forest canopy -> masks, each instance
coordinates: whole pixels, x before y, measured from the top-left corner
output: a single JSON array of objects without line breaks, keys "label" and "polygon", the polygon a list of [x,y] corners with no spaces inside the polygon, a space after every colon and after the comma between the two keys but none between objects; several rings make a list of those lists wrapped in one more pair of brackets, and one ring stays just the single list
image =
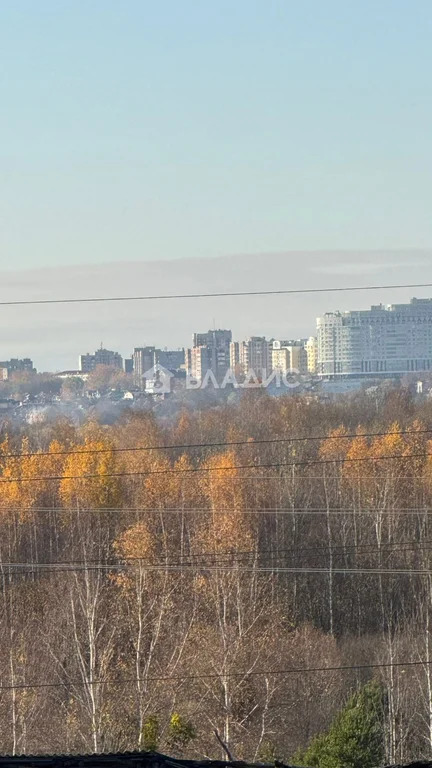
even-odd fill
[{"label": "forest canopy", "polygon": [[223,756],[214,728],[237,759],[291,758],[311,747],[366,684],[377,685],[383,693],[382,754],[387,764],[430,755],[432,746],[431,568],[432,406],[414,401],[404,390],[394,389],[380,405],[363,394],[346,401],[322,403],[291,397],[272,398],[250,391],[239,403],[200,411],[184,410],[172,420],[159,420],[150,413],[130,413],[108,427],[91,421],[79,427],[65,420],[23,426],[3,425],[0,446],[0,746],[2,752],[19,753],[129,750],[155,748],[190,757]]}]

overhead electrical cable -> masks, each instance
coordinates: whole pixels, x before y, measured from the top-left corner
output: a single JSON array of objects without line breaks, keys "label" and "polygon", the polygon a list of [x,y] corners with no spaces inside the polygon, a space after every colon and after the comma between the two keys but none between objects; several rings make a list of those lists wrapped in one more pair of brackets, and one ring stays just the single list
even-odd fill
[{"label": "overhead electrical cable", "polygon": [[183,682],[193,680],[218,680],[222,678],[243,678],[263,676],[283,676],[320,673],[354,671],[381,669],[405,668],[422,666],[427,667],[432,664],[432,660],[426,659],[421,659],[414,661],[394,661],[385,663],[354,664],[344,665],[305,667],[294,667],[282,669],[271,669],[259,670],[253,669],[234,672],[212,673],[176,675],[150,675],[145,678],[134,677],[124,678],[115,678],[80,680],[71,680],[60,682],[30,682],[0,685],[0,691],[32,689],[85,687],[108,685],[129,685],[144,682]]},{"label": "overhead electrical cable", "polygon": [[[243,508],[239,510],[230,509],[198,508],[158,508],[100,507],[35,507],[31,506],[15,507],[4,506],[0,505],[0,511],[20,514],[24,512],[53,514],[108,513],[151,514],[164,515],[168,514],[181,515],[199,514],[204,515],[274,515],[286,516],[297,515],[336,515],[359,516],[376,514],[386,516],[405,516],[432,515],[432,507],[417,507],[409,508],[391,507],[387,508],[375,507],[346,508],[340,507],[325,507],[311,508],[305,507]],[[403,478],[398,475],[398,479],[412,479],[412,477]],[[281,479],[280,478],[257,478],[260,479]],[[313,479],[323,480],[321,476]],[[301,479],[312,479],[306,476]]]},{"label": "overhead electrical cable", "polygon": [[[394,576],[432,576],[432,569],[408,568],[346,568],[331,566],[322,567],[286,566],[250,566],[239,564],[235,565],[192,564],[183,563],[179,565],[160,564],[156,565],[145,564],[141,569],[148,572],[179,573],[188,573],[207,572],[244,574],[248,573],[326,575],[374,575],[383,576],[387,575]],[[125,571],[125,564],[68,566],[61,565],[57,566],[49,563],[28,564],[18,563],[2,563],[0,567],[0,571],[7,572],[7,575],[12,574],[58,573],[71,572],[75,573]]]},{"label": "overhead electrical cable", "polygon": [[409,435],[413,437],[425,434],[432,434],[432,429],[414,430],[410,429],[386,432],[352,433],[341,434],[297,436],[289,436],[277,438],[259,439],[250,439],[234,441],[223,441],[203,443],[158,445],[122,447],[90,448],[85,447],[62,451],[45,451],[0,453],[0,460],[9,459],[79,455],[113,453],[126,453],[173,450],[184,450],[221,447],[233,447],[244,446],[251,447],[263,445],[281,444],[295,442],[341,440]]},{"label": "overhead electrical cable", "polygon": [[112,302],[145,301],[184,299],[201,299],[230,297],[265,296],[313,294],[351,292],[423,288],[432,288],[432,283],[409,283],[404,284],[389,284],[358,286],[332,287],[290,289],[243,291],[224,291],[204,293],[164,294],[128,296],[88,297],[81,297],[53,299],[2,300],[0,306],[46,305],[57,304],[93,303]]},{"label": "overhead electrical cable", "polygon": [[[402,460],[409,461],[413,459],[432,457],[432,453],[418,453],[360,457],[349,457],[325,459],[313,459],[290,462],[282,462],[225,466],[206,466],[190,467],[179,469],[174,467],[153,470],[110,472],[104,474],[100,473],[77,475],[67,475],[16,477],[0,477],[0,484],[5,483],[43,482],[50,481],[99,479],[104,480],[109,478],[130,477],[173,474],[187,474],[205,472],[223,472],[228,473],[236,470],[251,469],[255,470],[304,466],[337,464],[394,460]],[[245,479],[241,475],[239,479]]]},{"label": "overhead electrical cable", "polygon": [[108,555],[102,563],[101,558],[93,558],[50,561],[46,562],[34,561],[18,562],[10,561],[4,562],[0,561],[0,567],[19,566],[44,566],[83,565],[87,566],[98,565],[105,567],[120,565],[124,562],[137,562],[155,564],[155,560],[162,566],[167,565],[178,565],[184,562],[197,564],[206,558],[212,559],[212,564],[218,560],[223,562],[223,558],[248,558],[260,560],[265,556],[271,560],[278,556],[310,552],[328,555],[329,548],[334,556],[339,556],[356,553],[363,555],[376,554],[392,554],[393,552],[430,551],[432,546],[432,540],[417,541],[408,541],[383,542],[381,546],[374,546],[370,543],[366,544],[333,544],[329,543],[316,546],[281,548],[265,550],[234,550],[193,552],[168,559],[166,555],[160,555],[155,558],[141,556],[119,556],[115,562],[110,563]]}]

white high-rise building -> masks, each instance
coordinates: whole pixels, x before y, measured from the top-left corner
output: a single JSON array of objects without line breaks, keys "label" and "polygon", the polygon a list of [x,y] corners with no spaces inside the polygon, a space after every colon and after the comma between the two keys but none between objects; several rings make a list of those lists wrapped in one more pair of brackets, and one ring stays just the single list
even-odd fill
[{"label": "white high-rise building", "polygon": [[409,304],[385,305],[372,306],[370,310],[327,313],[317,319],[317,341],[318,349],[317,374],[323,376],[354,375],[394,375],[412,372],[432,370],[432,299],[414,299]]}]

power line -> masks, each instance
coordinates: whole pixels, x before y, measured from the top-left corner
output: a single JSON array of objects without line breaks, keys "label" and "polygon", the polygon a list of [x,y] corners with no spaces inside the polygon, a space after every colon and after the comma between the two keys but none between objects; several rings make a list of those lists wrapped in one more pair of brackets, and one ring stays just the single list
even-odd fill
[{"label": "power line", "polygon": [[[166,565],[193,564],[197,565],[201,559],[211,558],[213,566],[216,560],[223,562],[223,558],[234,558],[238,559],[247,558],[260,560],[265,556],[272,560],[275,556],[308,552],[328,554],[330,549],[335,557],[358,552],[363,555],[383,553],[390,554],[394,552],[429,551],[432,545],[432,540],[416,541],[408,541],[384,542],[381,547],[373,546],[373,542],[365,544],[324,544],[317,546],[313,546],[269,549],[265,550],[236,550],[192,552],[183,555],[179,555],[173,560],[168,560],[166,555],[161,555],[156,558],[162,568]],[[51,566],[55,567],[82,565],[89,567],[95,565],[106,568],[121,565],[125,562],[139,562],[154,565],[154,558],[142,556],[125,556],[121,555],[115,563],[103,562],[99,559],[93,558],[66,560],[62,560],[47,562],[32,561],[28,562],[0,561],[0,567],[46,567]]]},{"label": "power line", "polygon": [[133,677],[129,678],[114,678],[102,680],[72,680],[64,682],[56,682],[22,683],[6,685],[0,685],[0,691],[34,689],[84,687],[108,685],[127,685],[144,682],[183,682],[193,680],[217,680],[229,678],[243,678],[265,676],[284,676],[304,674],[334,672],[355,671],[378,669],[405,668],[422,666],[426,667],[432,665],[432,660],[423,659],[415,661],[409,661],[378,663],[307,667],[293,667],[284,669],[250,670],[244,670],[236,672],[212,673],[202,674],[168,675],[158,676],[152,675],[146,678]]},{"label": "power line", "polygon": [[183,450],[222,447],[232,447],[244,446],[251,447],[272,444],[283,444],[289,442],[298,442],[340,440],[408,435],[413,436],[432,433],[432,429],[414,430],[410,429],[386,432],[354,433],[307,436],[289,436],[280,438],[258,439],[250,439],[234,441],[224,441],[204,443],[120,447],[92,448],[80,448],[64,451],[45,451],[24,453],[19,451],[0,455],[0,461],[6,459],[79,455],[110,453],[126,453],[171,450]]},{"label": "power line", "polygon": [[0,301],[0,306],[45,305],[58,304],[94,303],[111,302],[144,301],[184,299],[216,298],[227,297],[265,296],[330,293],[369,291],[396,289],[431,288],[432,283],[418,283],[414,284],[396,284],[337,287],[269,290],[247,291],[225,291],[209,293],[171,294],[128,296],[86,297],[55,299],[12,300]]},{"label": "power line", "polygon": [[[194,573],[202,571],[220,573],[229,573],[234,572],[238,574],[252,573],[281,574],[330,575],[374,575],[383,576],[387,575],[394,576],[404,575],[415,576],[432,576],[432,569],[394,568],[390,569],[376,568],[360,568],[322,567],[311,567],[261,566],[251,567],[243,565],[221,565],[184,563],[180,565],[159,564],[155,565],[148,564],[141,566],[143,570],[150,572],[177,573]],[[75,573],[124,571],[126,568],[125,564],[68,566],[38,563],[29,564],[17,563],[4,563],[0,565],[0,570],[8,571],[8,575],[16,573],[25,574],[34,574],[39,572],[58,573],[71,572]]]},{"label": "power line", "polygon": [[[203,515],[266,515],[270,516],[315,515],[341,515],[353,516],[370,515],[375,513],[387,516],[405,516],[432,515],[432,507],[403,508],[395,507],[384,509],[378,507],[354,509],[350,508],[329,508],[325,507],[313,508],[304,507],[244,508],[238,510],[232,509],[190,508],[165,508],[161,509],[149,508],[107,507],[82,507],[78,509],[74,507],[34,507],[30,506],[16,507],[0,506],[0,513],[6,512],[20,514],[24,512],[31,513],[63,514],[82,513],[124,513],[135,514],[139,513],[163,515],[169,514],[182,515],[198,514]],[[322,481],[322,477],[311,478],[306,476],[301,479],[318,479]],[[276,480],[281,478],[257,478],[265,480]],[[399,475],[398,479],[412,479],[412,477],[402,478]]]},{"label": "power line", "polygon": [[[172,468],[126,472],[126,471],[101,474],[68,475],[0,478],[0,484],[5,483],[41,482],[52,481],[97,479],[102,480],[119,477],[134,477],[171,474],[184,474],[219,471],[228,473],[234,470],[251,469],[255,470],[288,467],[337,464],[364,462],[374,462],[386,460],[402,460],[409,461],[416,458],[424,458],[431,457],[432,453],[415,453],[408,455],[402,454],[362,457],[351,457],[324,459],[313,459],[294,462],[284,462],[223,466],[188,467],[181,469]],[[245,478],[240,475],[240,480]]]}]

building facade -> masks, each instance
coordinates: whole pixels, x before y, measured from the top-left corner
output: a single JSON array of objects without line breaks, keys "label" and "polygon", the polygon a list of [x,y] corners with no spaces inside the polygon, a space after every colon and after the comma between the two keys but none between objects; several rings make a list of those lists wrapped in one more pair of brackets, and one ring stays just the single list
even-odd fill
[{"label": "building facade", "polygon": [[239,343],[239,364],[244,374],[247,374],[248,371],[253,371],[259,378],[266,378],[271,372],[272,368],[271,349],[271,343],[264,337],[253,336],[245,341]]},{"label": "building facade", "polygon": [[138,347],[134,348],[132,356],[133,364],[133,373],[136,385],[144,386],[145,373],[153,368],[155,364],[155,346],[146,346],[144,347]]},{"label": "building facade", "polygon": [[394,375],[432,370],[432,299],[414,299],[408,304],[380,305],[372,306],[371,310],[327,313],[317,319],[317,340],[318,350],[317,373],[321,376],[358,375]]},{"label": "building facade", "polygon": [[36,370],[34,366],[33,361],[29,358],[19,359],[13,358],[6,361],[0,361],[0,368],[7,370],[8,375],[12,373],[19,372],[23,372],[36,373]]},{"label": "building facade", "polygon": [[305,340],[288,340],[284,341],[274,340],[271,349],[271,361],[273,370],[278,370],[282,373],[289,372],[294,372],[304,374],[308,373],[307,358],[307,354],[305,346]]},{"label": "building facade", "polygon": [[234,373],[238,368],[240,363],[239,350],[239,342],[233,340],[230,345],[230,367]]},{"label": "building facade", "polygon": [[307,369],[309,374],[315,375],[317,371],[318,355],[318,349],[317,338],[314,336],[310,336],[307,340],[305,344],[306,355],[307,359]]},{"label": "building facade", "polygon": [[172,350],[168,349],[155,349],[155,363],[171,371],[176,371],[184,367],[185,361],[185,350],[183,349]]},{"label": "building facade", "polygon": [[208,371],[212,372],[218,382],[222,381],[230,367],[230,348],[232,340],[232,330],[222,329],[210,330],[205,333],[195,333],[193,336],[193,347],[187,352],[186,359],[186,366],[189,375],[198,380],[202,380]]},{"label": "building facade", "polygon": [[284,342],[274,340],[272,345],[271,352],[271,365],[272,369],[284,373],[290,370],[291,364],[290,352],[288,348],[284,346]]},{"label": "building facade", "polygon": [[292,342],[287,346],[290,356],[290,370],[305,376],[308,372],[307,353],[304,340],[299,340],[301,341]]},{"label": "building facade", "polygon": [[87,353],[79,356],[79,370],[84,373],[89,373],[94,370],[97,366],[102,365],[117,368],[121,370],[123,367],[123,363],[122,356],[117,352],[100,347],[94,354]]}]

